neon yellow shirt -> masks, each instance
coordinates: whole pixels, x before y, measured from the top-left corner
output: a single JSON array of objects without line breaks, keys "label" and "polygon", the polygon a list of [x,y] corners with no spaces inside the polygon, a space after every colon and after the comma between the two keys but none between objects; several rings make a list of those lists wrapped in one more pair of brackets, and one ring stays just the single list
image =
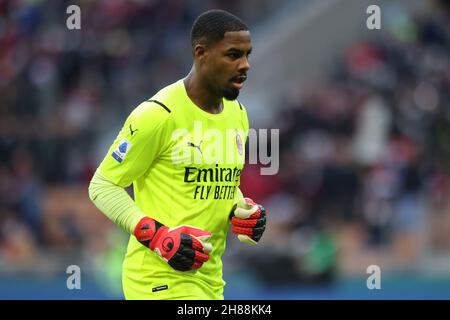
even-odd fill
[{"label": "neon yellow shirt", "polygon": [[126,299],[223,299],[222,256],[229,227],[229,215],[236,198],[242,196],[238,188],[245,157],[245,144],[249,126],[245,109],[237,100],[231,101],[223,99],[223,111],[218,114],[210,114],[197,107],[188,96],[182,79],[174,83],[164,88],[147,101],[141,104],[131,112],[124,125],[99,167],[100,171],[107,179],[120,186],[125,187],[133,183],[134,199],[137,205],[145,214],[169,227],[188,225],[207,230],[213,234],[210,241],[214,247],[209,260],[197,272],[181,272],[173,269],[155,253],[138,242],[134,236],[130,237],[123,268],[123,284]]}]

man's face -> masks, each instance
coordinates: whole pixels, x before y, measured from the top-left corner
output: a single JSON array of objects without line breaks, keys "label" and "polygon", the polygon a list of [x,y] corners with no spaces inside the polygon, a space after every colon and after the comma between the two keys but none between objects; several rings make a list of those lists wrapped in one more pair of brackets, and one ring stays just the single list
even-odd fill
[{"label": "man's face", "polygon": [[238,31],[236,32],[226,32],[222,40],[207,47],[205,53],[203,71],[212,89],[222,96],[229,100],[235,100],[239,94],[239,90],[243,87],[243,83],[247,77],[247,73],[250,67],[248,59],[252,49],[251,39],[249,31]]}]

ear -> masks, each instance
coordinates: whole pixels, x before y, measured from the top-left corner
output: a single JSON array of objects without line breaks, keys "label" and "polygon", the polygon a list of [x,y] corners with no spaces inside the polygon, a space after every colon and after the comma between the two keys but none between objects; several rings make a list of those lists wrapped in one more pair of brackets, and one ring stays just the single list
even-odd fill
[{"label": "ear", "polygon": [[201,44],[196,44],[193,51],[194,51],[194,56],[195,60],[200,61],[204,61],[207,55],[207,49],[205,45]]}]

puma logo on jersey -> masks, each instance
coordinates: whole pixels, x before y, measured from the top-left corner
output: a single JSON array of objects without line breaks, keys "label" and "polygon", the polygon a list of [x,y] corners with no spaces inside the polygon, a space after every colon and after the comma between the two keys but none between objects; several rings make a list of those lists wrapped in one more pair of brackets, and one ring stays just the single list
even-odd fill
[{"label": "puma logo on jersey", "polygon": [[138,129],[133,130],[132,127],[131,123],[129,127],[130,131],[132,136],[137,130],[138,132]]},{"label": "puma logo on jersey", "polygon": [[190,142],[188,142],[187,146],[188,144],[188,148],[189,147],[197,148],[200,152],[202,155],[202,152],[200,146],[202,142],[202,139],[199,144],[200,145],[195,145],[194,143]]}]

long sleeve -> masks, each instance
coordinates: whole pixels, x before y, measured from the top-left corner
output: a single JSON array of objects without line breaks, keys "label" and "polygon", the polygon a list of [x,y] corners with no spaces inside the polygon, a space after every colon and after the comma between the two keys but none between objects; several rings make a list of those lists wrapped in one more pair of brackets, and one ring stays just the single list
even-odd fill
[{"label": "long sleeve", "polygon": [[116,185],[110,181],[97,169],[89,185],[89,196],[98,209],[104,213],[109,219],[132,235],[136,225],[142,218],[146,216],[138,207],[133,200],[128,194],[124,188]]}]

